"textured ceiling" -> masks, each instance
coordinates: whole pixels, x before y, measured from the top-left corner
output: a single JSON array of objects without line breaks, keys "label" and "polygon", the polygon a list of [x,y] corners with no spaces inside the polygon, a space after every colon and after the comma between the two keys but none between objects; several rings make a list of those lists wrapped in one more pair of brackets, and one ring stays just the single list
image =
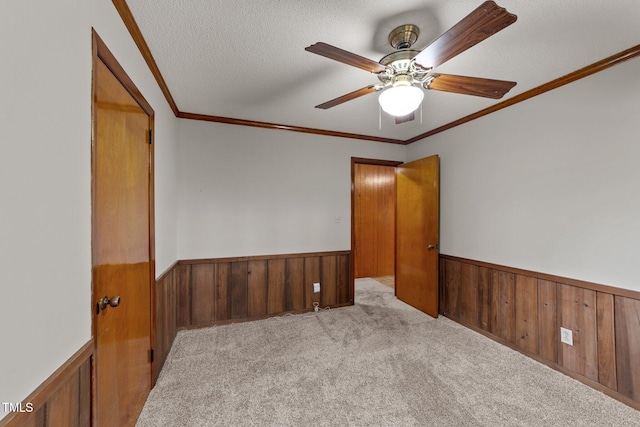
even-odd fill
[{"label": "textured ceiling", "polygon": [[[316,105],[377,82],[377,77],[367,72],[305,51],[305,47],[321,41],[377,61],[394,50],[387,42],[388,33],[399,24],[418,24],[421,34],[414,48],[422,49],[481,4],[482,0],[340,0],[305,1],[293,0],[247,0],[240,2],[213,0],[126,0],[180,111],[184,112],[406,140],[500,102],[495,100],[435,91],[426,91],[422,111],[413,122],[396,125],[394,119],[379,111],[376,92],[326,110],[315,109]],[[498,4],[519,17],[515,23],[435,69],[436,72],[514,81],[518,83],[502,100],[509,98],[634,46],[640,43],[640,0],[496,0]]]}]

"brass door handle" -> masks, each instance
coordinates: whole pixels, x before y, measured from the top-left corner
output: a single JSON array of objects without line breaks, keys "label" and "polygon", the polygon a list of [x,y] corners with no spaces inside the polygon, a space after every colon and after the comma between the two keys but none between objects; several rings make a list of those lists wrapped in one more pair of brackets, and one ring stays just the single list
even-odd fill
[{"label": "brass door handle", "polygon": [[97,303],[97,308],[96,313],[99,315],[100,311],[104,310],[109,306],[114,307],[118,307],[120,303],[120,296],[115,296],[111,298],[110,298],[106,295],[104,295]]},{"label": "brass door handle", "polygon": [[428,244],[427,248],[429,249],[427,250],[431,250],[438,249],[438,244]]}]

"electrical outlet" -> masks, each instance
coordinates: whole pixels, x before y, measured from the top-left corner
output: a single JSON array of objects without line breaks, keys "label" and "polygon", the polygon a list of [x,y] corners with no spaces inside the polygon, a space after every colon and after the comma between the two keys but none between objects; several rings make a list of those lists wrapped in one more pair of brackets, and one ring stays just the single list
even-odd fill
[{"label": "electrical outlet", "polygon": [[313,293],[320,293],[320,283],[313,283]]},{"label": "electrical outlet", "polygon": [[573,346],[573,341],[572,330],[561,327],[560,329],[561,337],[561,342],[571,346]]}]

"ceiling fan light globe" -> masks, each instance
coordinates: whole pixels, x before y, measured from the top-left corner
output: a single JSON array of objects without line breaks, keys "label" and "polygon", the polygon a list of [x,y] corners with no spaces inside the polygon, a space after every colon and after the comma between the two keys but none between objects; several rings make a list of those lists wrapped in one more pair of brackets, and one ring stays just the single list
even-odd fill
[{"label": "ceiling fan light globe", "polygon": [[395,86],[387,89],[382,92],[379,97],[379,103],[382,110],[391,115],[397,117],[405,116],[418,109],[424,97],[423,91],[417,87],[412,85]]}]

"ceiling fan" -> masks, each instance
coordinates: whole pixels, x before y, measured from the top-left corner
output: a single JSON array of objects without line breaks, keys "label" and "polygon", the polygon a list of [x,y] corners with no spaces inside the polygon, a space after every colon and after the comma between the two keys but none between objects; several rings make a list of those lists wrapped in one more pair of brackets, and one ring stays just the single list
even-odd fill
[{"label": "ceiling fan", "polygon": [[308,46],[305,50],[376,74],[381,83],[370,85],[316,106],[316,108],[327,109],[376,91],[382,91],[379,100],[381,108],[387,113],[396,117],[396,124],[410,121],[415,118],[414,112],[421,104],[424,94],[420,88],[499,99],[501,99],[517,82],[435,73],[431,70],[515,22],[518,18],[492,1],[486,1],[421,51],[410,49],[419,37],[419,28],[411,24],[403,25],[396,28],[389,33],[389,42],[396,51],[385,56],[378,62],[321,42]]}]

